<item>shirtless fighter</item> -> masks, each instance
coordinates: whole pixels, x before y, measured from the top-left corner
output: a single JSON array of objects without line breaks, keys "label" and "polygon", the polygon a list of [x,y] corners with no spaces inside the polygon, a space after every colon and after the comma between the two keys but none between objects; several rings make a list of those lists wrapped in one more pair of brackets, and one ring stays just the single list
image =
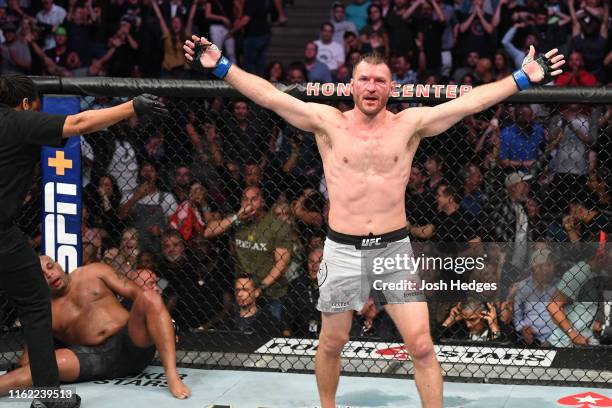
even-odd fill
[{"label": "shirtless fighter", "polygon": [[[273,111],[295,127],[315,134],[324,169],[330,199],[329,222],[330,229],[325,244],[320,277],[320,294],[318,308],[322,313],[322,326],[315,363],[317,382],[322,408],[335,408],[335,396],[339,380],[341,351],[349,338],[353,310],[360,310],[367,301],[371,289],[361,287],[362,263],[371,247],[379,250],[393,244],[410,252],[404,197],[413,158],[421,139],[442,133],[466,116],[476,113],[502,101],[516,92],[560,74],[564,61],[555,48],[535,61],[535,49],[531,47],[522,68],[510,76],[494,83],[478,87],[461,97],[434,107],[416,107],[394,114],[386,109],[387,101],[395,87],[388,64],[377,55],[365,55],[354,67],[351,82],[355,108],[344,113],[330,106],[302,101],[276,89],[272,84],[233,65],[206,39],[194,36],[184,44],[185,56],[195,67],[209,69],[219,78],[224,79],[241,93],[263,107]],[[429,328],[428,308],[421,295],[406,297],[404,291],[384,291],[378,294],[386,310],[400,331],[415,367],[415,381],[424,407],[442,407],[442,375],[435,355]]]},{"label": "shirtless fighter", "polygon": [[[191,392],[181,381],[176,368],[175,337],[171,319],[158,292],[153,290],[145,291],[106,264],[96,263],[83,266],[68,274],[64,273],[60,265],[47,256],[41,256],[39,261],[52,296],[52,328],[54,336],[68,346],[55,351],[61,381],[69,383],[118,378],[139,373],[151,363],[157,349],[163,364],[169,388],[174,397],[181,399],[187,398]],[[21,367],[0,376],[0,394],[16,389],[32,386],[27,349],[20,359]],[[133,305],[129,313],[120,303],[115,295],[120,295],[133,301]]]}]

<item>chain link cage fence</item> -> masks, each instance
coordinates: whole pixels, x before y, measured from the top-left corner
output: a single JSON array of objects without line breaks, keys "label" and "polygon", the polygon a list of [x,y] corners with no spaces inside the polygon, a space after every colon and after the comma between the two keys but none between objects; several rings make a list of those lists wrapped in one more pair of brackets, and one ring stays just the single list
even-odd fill
[{"label": "chain link cage fence", "polygon": [[[223,83],[203,81],[180,81],[36,78],[43,94],[79,95],[82,110],[112,106],[144,91],[162,96],[172,113],[167,119],[141,123],[134,119],[81,139],[83,170],[82,263],[105,262],[143,287],[160,290],[177,328],[177,361],[187,367],[243,368],[312,373],[322,320],[316,306],[322,275],[320,261],[327,230],[328,194],[314,135],[293,128],[276,114],[256,106]],[[476,115],[469,116],[439,136],[422,140],[413,162],[406,195],[406,208],[414,251],[460,255],[475,251],[488,257],[487,268],[470,276],[498,284],[497,289],[446,297],[427,291],[432,336],[445,378],[466,381],[488,381],[575,384],[604,387],[612,382],[611,265],[600,254],[610,236],[612,96],[609,89],[545,88],[519,94]],[[385,311],[366,307],[364,314],[354,316],[349,339],[343,353],[344,374],[399,376],[413,375],[413,367],[398,331]],[[393,112],[441,103],[467,89],[449,87],[403,87],[387,106]],[[306,100],[332,105],[345,112],[353,106],[341,85],[279,85],[279,89]],[[0,309],[2,364],[7,367],[16,362],[21,350],[21,334],[14,310],[4,300]],[[37,249],[41,251],[41,185],[35,179],[19,223]],[[421,277],[438,281],[443,273],[434,266],[420,271]],[[482,242],[477,249],[455,246],[476,239]],[[568,327],[574,327],[574,335],[564,334]]]}]

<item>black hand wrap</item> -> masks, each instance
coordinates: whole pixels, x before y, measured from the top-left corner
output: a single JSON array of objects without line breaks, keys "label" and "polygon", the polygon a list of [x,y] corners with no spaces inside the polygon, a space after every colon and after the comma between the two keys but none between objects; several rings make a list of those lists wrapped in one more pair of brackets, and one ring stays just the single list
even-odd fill
[{"label": "black hand wrap", "polygon": [[553,71],[552,67],[553,63],[552,64],[551,59],[547,58],[544,54],[539,57],[535,61],[539,65],[543,72],[544,76],[542,80],[540,82],[541,85],[544,85],[550,82],[553,78],[551,74],[552,70]]},{"label": "black hand wrap", "polygon": [[200,41],[199,41],[194,44],[194,51],[193,60],[191,61],[191,65],[195,70],[200,71],[206,71],[206,68],[203,67],[200,60],[202,55],[210,45],[211,44],[204,44]]},{"label": "black hand wrap", "polygon": [[210,47],[216,47],[213,43],[203,43],[202,41],[194,42],[194,52],[193,59],[191,62],[191,67],[198,71],[205,72],[210,71],[210,68],[205,68],[201,63],[201,57],[204,52]]},{"label": "black hand wrap", "polygon": [[158,100],[157,96],[149,94],[143,94],[138,96],[133,99],[133,104],[134,110],[137,116],[141,118],[148,116],[157,116],[168,117],[169,113],[164,104]]}]

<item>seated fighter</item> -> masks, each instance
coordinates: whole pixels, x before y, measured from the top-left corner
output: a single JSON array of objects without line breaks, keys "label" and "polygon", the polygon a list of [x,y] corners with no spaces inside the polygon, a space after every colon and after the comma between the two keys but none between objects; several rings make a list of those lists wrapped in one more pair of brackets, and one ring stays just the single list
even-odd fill
[{"label": "seated fighter", "polygon": [[[151,290],[144,290],[106,264],[94,263],[79,268],[69,274],[64,273],[60,265],[47,256],[40,256],[41,266],[52,295],[52,327],[54,336],[68,347],[56,349],[56,357],[61,381],[69,383],[118,378],[137,374],[150,364],[157,350],[163,364],[169,389],[173,396],[180,399],[189,397],[192,391],[181,381],[176,368],[175,335],[170,316],[158,292]],[[25,350],[19,362],[21,367],[0,376],[0,395],[12,390],[32,386],[32,381],[27,350]],[[134,302],[129,313],[119,302],[116,294]]]}]

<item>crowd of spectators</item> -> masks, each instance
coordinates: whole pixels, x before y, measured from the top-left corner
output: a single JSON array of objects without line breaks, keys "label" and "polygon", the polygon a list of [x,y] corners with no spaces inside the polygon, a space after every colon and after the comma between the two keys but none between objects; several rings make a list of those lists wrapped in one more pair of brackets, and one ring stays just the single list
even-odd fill
[{"label": "crowd of spectators", "polygon": [[[269,9],[264,2],[253,0],[195,0],[191,1],[175,0],[4,0],[0,2],[1,57],[0,74],[19,73],[36,75],[141,77],[182,78],[200,78],[185,60],[182,45],[192,34],[206,36],[222,46],[227,56],[251,71],[263,74],[272,25],[283,25],[287,23],[282,0],[273,1]],[[271,15],[276,21],[270,23]]]},{"label": "crowd of spectators", "polygon": [[360,54],[376,51],[388,57],[399,82],[482,84],[501,78],[520,66],[526,50],[533,44],[539,53],[557,47],[569,58],[566,72],[555,81],[555,85],[591,86],[609,83],[611,79],[612,55],[609,36],[610,22],[608,2],[599,0],[454,0],[351,0],[330,4],[330,20],[321,22],[319,37],[295,47],[305,47],[303,59],[285,66],[277,61],[268,61],[267,54],[272,34],[272,25],[287,25],[283,1],[264,2],[247,0],[1,0],[0,4],[1,56],[0,73],[47,74],[65,76],[105,76],[183,78],[201,78],[203,74],[193,71],[183,57],[182,42],[192,34],[206,36],[221,47],[228,58],[247,70],[277,82],[322,81],[348,82],[353,63]]},{"label": "crowd of spectators", "polygon": [[[135,119],[83,140],[83,263],[105,262],[144,286],[161,292],[181,331],[202,332],[224,330],[286,336],[316,336],[320,329],[317,280],[327,224],[328,196],[314,135],[290,126],[276,116],[242,99],[167,99],[172,117],[151,125],[140,125]],[[411,238],[415,243],[498,242],[487,249],[491,261],[478,278],[500,281],[500,289],[478,297],[437,299],[429,293],[433,334],[436,339],[450,341],[486,341],[541,346],[563,346],[605,343],[612,323],[602,304],[610,285],[610,263],[597,254],[566,258],[564,252],[572,244],[598,242],[601,230],[612,236],[610,213],[612,107],[590,105],[500,104],[478,115],[468,117],[444,134],[422,141],[412,167],[405,198]],[[229,56],[246,68],[276,82],[348,81],[353,64],[361,54],[375,49],[389,56],[395,81],[477,85],[493,81],[513,71],[530,43],[541,52],[558,45],[569,57],[566,72],[555,80],[555,86],[607,84],[610,65],[608,5],[594,0],[573,4],[557,1],[457,1],[451,5],[437,0],[355,2],[331,6],[329,22],[322,22],[320,37],[304,45],[304,60],[286,67],[279,62],[263,64],[270,35],[267,13],[250,1],[156,2],[135,0],[59,4],[44,0],[41,8],[15,0],[0,8],[3,21],[2,72],[51,73],[55,75],[109,75],[189,78],[194,75],[177,47],[189,32],[218,36]],[[388,316],[369,302],[355,318],[351,334],[360,337],[399,339]],[[32,246],[40,248],[40,223],[35,215],[42,199],[38,183],[33,184],[20,224],[30,234]],[[112,98],[84,97],[83,107],[94,108],[116,103]],[[422,271],[431,278],[449,278],[438,271]],[[443,250],[457,255],[466,248],[450,246]],[[394,113],[413,105],[392,103]],[[351,109],[346,102],[338,102],[339,110]],[[279,25],[288,23],[279,12]]]},{"label": "crowd of spectators", "polygon": [[[84,138],[88,160],[83,199],[83,263],[106,262],[127,276],[162,293],[181,331],[235,331],[290,336],[316,336],[320,329],[317,282],[327,225],[328,197],[314,135],[297,130],[274,115],[243,100],[205,99],[201,100],[169,99],[172,118],[140,127],[136,121],[122,123],[99,135]],[[539,346],[606,343],[610,315],[605,313],[605,297],[610,295],[610,262],[591,255],[567,257],[580,243],[599,242],[603,230],[610,241],[610,158],[605,149],[609,148],[611,107],[561,106],[502,104],[476,117],[469,117],[443,135],[422,141],[414,160],[406,193],[408,227],[414,246],[453,243],[493,243],[483,249],[490,261],[485,270],[463,275],[462,279],[498,282],[498,289],[473,296],[428,294],[433,334],[441,341],[484,341]],[[370,303],[355,318],[352,336],[400,340],[388,316]],[[40,187],[34,183],[20,224],[30,233],[32,245],[40,248],[40,224],[32,215],[40,201]],[[452,245],[429,248],[442,254],[460,257],[466,250]],[[446,271],[423,270],[423,280],[452,279]],[[576,335],[563,337],[569,320]],[[114,101],[95,99],[101,106]]]}]

